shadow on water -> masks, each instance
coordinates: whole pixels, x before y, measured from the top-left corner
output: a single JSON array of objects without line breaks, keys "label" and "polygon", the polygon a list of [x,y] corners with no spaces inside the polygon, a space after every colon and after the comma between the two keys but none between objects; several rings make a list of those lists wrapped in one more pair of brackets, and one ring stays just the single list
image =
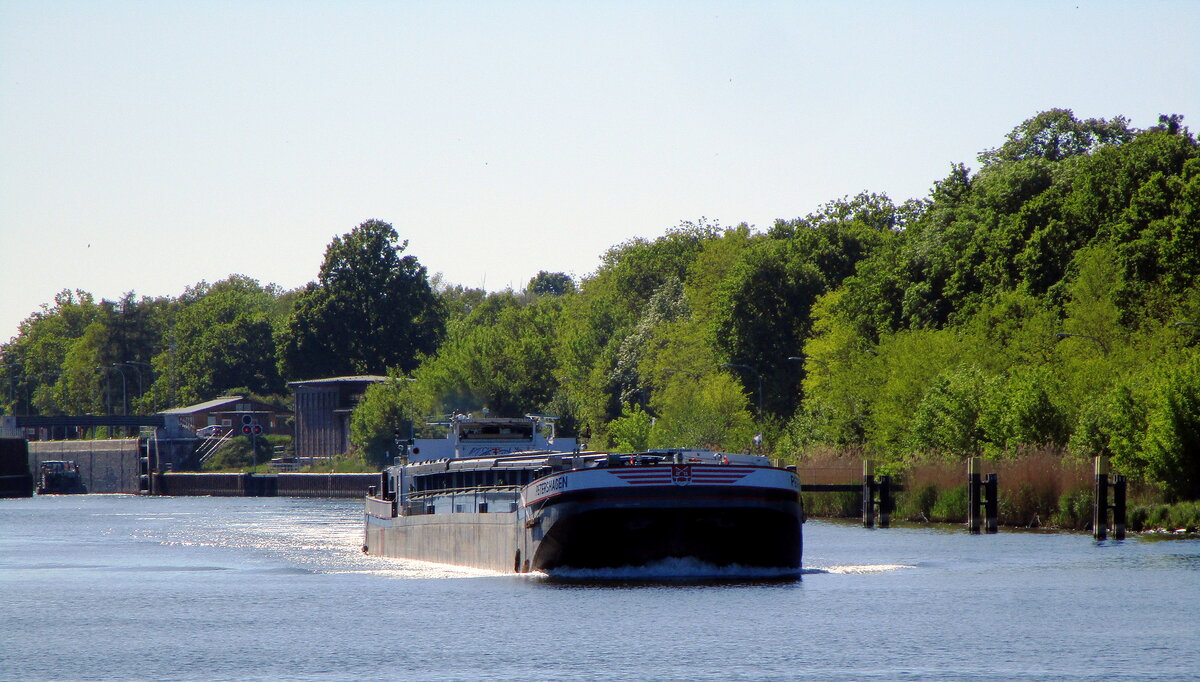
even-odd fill
[{"label": "shadow on water", "polygon": [[545,584],[555,586],[622,588],[718,586],[722,587],[739,586],[787,585],[799,583],[804,570],[780,568],[747,567],[737,565],[719,566],[692,559],[672,558],[641,566],[629,566],[610,568],[560,568],[552,575],[539,575],[539,580]]},{"label": "shadow on water", "polygon": [[579,589],[597,588],[608,589],[644,589],[713,587],[728,588],[740,588],[799,585],[802,577],[794,575],[789,577],[731,579],[733,578],[691,578],[687,577],[659,578],[610,578],[606,579],[553,576],[546,576],[539,581],[548,587]]}]

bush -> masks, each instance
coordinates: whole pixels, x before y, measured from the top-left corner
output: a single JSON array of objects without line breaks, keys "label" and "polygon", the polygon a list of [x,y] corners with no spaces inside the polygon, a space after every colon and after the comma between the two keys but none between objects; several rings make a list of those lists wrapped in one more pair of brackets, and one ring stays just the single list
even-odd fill
[{"label": "bush", "polygon": [[965,522],[967,509],[967,485],[962,485],[940,491],[931,508],[930,520],[942,522],[960,523]]},{"label": "bush", "polygon": [[292,437],[284,435],[267,435],[256,438],[257,452],[252,457],[251,446],[252,437],[246,436],[235,436],[221,446],[220,450],[203,464],[203,471],[250,471],[254,462],[258,465],[253,471],[261,472],[266,470],[266,465],[274,455],[274,448],[279,445],[290,451],[292,444]]},{"label": "bush", "polygon": [[1200,458],[1196,454],[1200,447],[1200,356],[1196,356],[1181,368],[1164,371],[1160,376],[1151,403],[1143,446],[1150,475],[1163,486],[1168,495],[1168,501],[1191,500],[1200,496]]},{"label": "bush", "polygon": [[1145,506],[1137,506],[1127,509],[1127,529],[1133,531],[1142,531],[1146,529],[1149,516],[1149,509]]},{"label": "bush", "polygon": [[802,500],[806,515],[818,517],[849,518],[861,516],[862,510],[862,494],[858,492],[837,492],[833,493],[802,493]]},{"label": "bush", "polygon": [[1029,481],[1021,481],[1014,491],[1001,486],[999,491],[998,522],[1005,525],[1035,527],[1042,525],[1042,518],[1051,519],[1056,509],[1056,495],[1047,485],[1035,485]]},{"label": "bush", "polygon": [[1194,532],[1200,529],[1200,501],[1191,501],[1172,504],[1167,515],[1168,522],[1168,529],[1184,529],[1190,532]]},{"label": "bush", "polygon": [[331,470],[335,473],[352,473],[375,472],[379,471],[383,468],[371,457],[366,456],[362,451],[357,451],[353,454],[337,456],[332,459],[332,465]]},{"label": "bush", "polygon": [[1150,512],[1146,521],[1146,528],[1165,528],[1168,524],[1168,515],[1170,511],[1170,505],[1158,504],[1150,507]]},{"label": "bush", "polygon": [[1077,488],[1064,493],[1059,499],[1057,512],[1053,516],[1054,525],[1064,528],[1075,530],[1085,530],[1090,528],[1092,519],[1093,497],[1094,493],[1091,489]]},{"label": "bush", "polygon": [[1127,527],[1133,531],[1141,531],[1158,529],[1171,531],[1181,529],[1193,532],[1200,530],[1200,500],[1173,504],[1150,504],[1131,506],[1127,512]]},{"label": "bush", "polygon": [[933,516],[933,509],[938,496],[938,487],[936,483],[925,483],[916,490],[910,493],[900,493],[896,499],[896,510],[897,516],[916,522],[920,521],[929,522]]}]

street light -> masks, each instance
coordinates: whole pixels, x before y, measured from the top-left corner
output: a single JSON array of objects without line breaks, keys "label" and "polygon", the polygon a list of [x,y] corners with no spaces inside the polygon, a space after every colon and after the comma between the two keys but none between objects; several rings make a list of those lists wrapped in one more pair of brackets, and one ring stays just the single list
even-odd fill
[{"label": "street light", "polygon": [[128,361],[122,361],[114,364],[113,366],[129,366],[136,371],[138,379],[138,394],[140,398],[144,393],[144,388],[141,370],[137,366],[137,364],[146,364],[144,363],[136,363]]},{"label": "street light", "polygon": [[139,361],[133,361],[127,360],[122,362],[122,364],[133,365],[147,368],[151,383],[153,383],[153,379],[154,369],[152,364],[147,362]]},{"label": "street light", "polygon": [[1060,339],[1072,337],[1083,338],[1091,340],[1097,343],[1106,355],[1108,352],[1108,348],[1104,341],[1097,337],[1088,335],[1060,332],[1055,335]]}]

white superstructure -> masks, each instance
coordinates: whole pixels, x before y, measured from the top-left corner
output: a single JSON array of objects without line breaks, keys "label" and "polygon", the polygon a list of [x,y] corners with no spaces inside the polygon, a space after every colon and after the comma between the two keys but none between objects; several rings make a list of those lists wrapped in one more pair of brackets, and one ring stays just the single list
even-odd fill
[{"label": "white superstructure", "polygon": [[455,414],[450,416],[447,420],[429,423],[448,429],[445,438],[415,439],[410,450],[409,462],[421,462],[438,460],[498,456],[519,452],[542,451],[569,452],[577,450],[576,438],[555,437],[554,417],[538,415],[527,415],[523,418],[479,418],[468,415]]}]

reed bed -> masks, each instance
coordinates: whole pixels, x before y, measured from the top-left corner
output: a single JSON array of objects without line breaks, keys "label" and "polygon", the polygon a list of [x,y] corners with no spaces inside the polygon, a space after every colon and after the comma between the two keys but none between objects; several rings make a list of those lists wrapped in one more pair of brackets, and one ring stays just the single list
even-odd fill
[{"label": "reed bed", "polygon": [[[1056,448],[1025,448],[1005,458],[984,460],[982,473],[996,473],[999,481],[998,523],[1010,527],[1033,528],[1045,527],[1086,531],[1091,526],[1093,497],[1093,463],[1091,459],[1073,457]],[[890,473],[905,489],[896,495],[896,507],[893,518],[914,522],[965,523],[967,507],[967,465],[965,460],[942,459],[920,460],[908,466],[888,464],[877,467],[877,473]],[[1200,531],[1200,501],[1166,505],[1155,488],[1134,482],[1129,487],[1128,526],[1130,530],[1158,529]],[[861,451],[838,451],[827,449],[808,453],[797,462],[802,485],[861,483],[864,457]],[[858,517],[861,513],[862,495],[856,493],[804,493],[806,513],[815,517]]]}]

